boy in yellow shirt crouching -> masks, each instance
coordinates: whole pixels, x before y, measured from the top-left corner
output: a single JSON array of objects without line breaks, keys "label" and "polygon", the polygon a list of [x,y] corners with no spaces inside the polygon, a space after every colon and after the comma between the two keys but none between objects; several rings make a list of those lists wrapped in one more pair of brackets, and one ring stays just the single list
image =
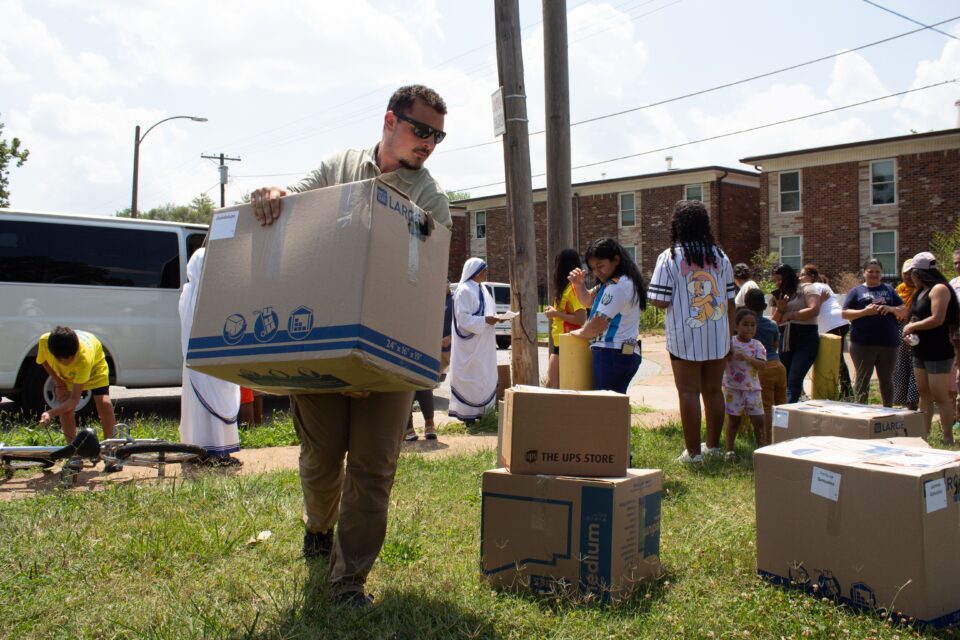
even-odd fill
[{"label": "boy in yellow shirt crouching", "polygon": [[109,370],[102,345],[98,339],[91,333],[58,326],[52,332],[42,335],[39,341],[36,362],[43,366],[55,383],[58,406],[42,413],[40,424],[48,424],[54,417],[58,417],[67,442],[72,442],[76,435],[76,425],[75,410],[84,390],[89,390],[101,421],[104,437],[108,439],[113,437],[116,420],[109,394]]}]

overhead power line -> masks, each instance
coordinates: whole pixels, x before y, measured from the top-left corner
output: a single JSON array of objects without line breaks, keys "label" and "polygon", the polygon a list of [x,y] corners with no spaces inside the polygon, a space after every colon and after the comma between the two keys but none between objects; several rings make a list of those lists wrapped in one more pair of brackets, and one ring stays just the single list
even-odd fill
[{"label": "overhead power line", "polygon": [[[926,30],[930,27],[925,26],[920,28],[853,48],[774,70],[712,87],[651,103],[623,110],[589,118],[571,123],[571,127],[577,126],[663,105],[702,95],[743,84],[807,66],[885,43]],[[499,138],[486,142],[437,151],[436,155],[452,153],[501,143]],[[940,25],[960,19],[960,15],[936,23],[932,26]],[[530,132],[530,136],[543,134],[544,130]]]},{"label": "overhead power line", "polygon": [[938,25],[927,25],[924,23],[897,12],[870,0],[863,0],[864,2],[884,11],[890,13],[915,24],[920,25],[925,29],[929,29],[956,40],[960,40],[959,38],[947,32],[934,28]]},{"label": "overhead power line", "polygon": [[[610,163],[674,149],[733,136],[802,120],[876,102],[894,97],[900,96],[957,82],[960,78],[952,79],[883,96],[805,115],[725,133],[690,141],[670,145],[641,152],[575,166],[571,169],[576,170]],[[453,191],[467,191],[504,184],[504,180],[497,182],[458,188]],[[534,178],[543,177],[546,173],[541,173],[531,176]]]}]

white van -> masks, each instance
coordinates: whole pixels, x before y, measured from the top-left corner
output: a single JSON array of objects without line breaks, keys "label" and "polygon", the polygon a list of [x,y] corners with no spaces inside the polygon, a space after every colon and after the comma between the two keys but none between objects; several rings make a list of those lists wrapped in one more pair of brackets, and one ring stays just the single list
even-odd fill
[{"label": "white van", "polygon": [[[484,285],[490,292],[495,301],[496,313],[500,314],[511,310],[511,289],[509,284],[496,282],[485,282]],[[510,348],[512,339],[512,321],[499,322],[495,325],[496,343],[499,348]]]},{"label": "white van", "polygon": [[[54,399],[52,383],[43,368],[35,363],[38,338],[58,325],[89,331],[102,341],[110,370],[110,384],[137,388],[181,385],[182,365],[178,304],[188,258],[204,242],[207,226],[123,218],[19,211],[0,208],[0,394],[16,399],[27,412],[39,413]],[[83,414],[94,409],[86,393],[77,412]]]}]

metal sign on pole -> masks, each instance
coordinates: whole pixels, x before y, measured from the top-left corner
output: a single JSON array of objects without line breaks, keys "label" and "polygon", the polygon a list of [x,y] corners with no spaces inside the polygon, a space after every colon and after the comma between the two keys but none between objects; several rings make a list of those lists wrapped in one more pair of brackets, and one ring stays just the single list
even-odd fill
[{"label": "metal sign on pole", "polygon": [[506,134],[506,126],[503,99],[503,89],[501,86],[491,95],[493,116],[494,136],[500,136]]}]

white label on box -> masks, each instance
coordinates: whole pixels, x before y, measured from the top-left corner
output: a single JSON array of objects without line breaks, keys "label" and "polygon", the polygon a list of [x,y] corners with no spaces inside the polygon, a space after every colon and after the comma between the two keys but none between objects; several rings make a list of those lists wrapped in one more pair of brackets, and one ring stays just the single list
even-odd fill
[{"label": "white label on box", "polygon": [[840,484],[841,478],[841,474],[814,466],[813,468],[811,486],[811,492],[815,494],[833,501],[838,501]]},{"label": "white label on box", "polygon": [[235,236],[237,223],[239,214],[238,210],[219,212],[214,214],[208,237],[211,241],[216,240],[233,238]]},{"label": "white label on box", "polygon": [[783,409],[774,408],[772,423],[773,427],[784,428],[788,428],[789,412]]},{"label": "white label on box", "polygon": [[925,482],[924,487],[926,507],[926,512],[929,513],[947,508],[947,496],[945,480],[942,478]]}]

